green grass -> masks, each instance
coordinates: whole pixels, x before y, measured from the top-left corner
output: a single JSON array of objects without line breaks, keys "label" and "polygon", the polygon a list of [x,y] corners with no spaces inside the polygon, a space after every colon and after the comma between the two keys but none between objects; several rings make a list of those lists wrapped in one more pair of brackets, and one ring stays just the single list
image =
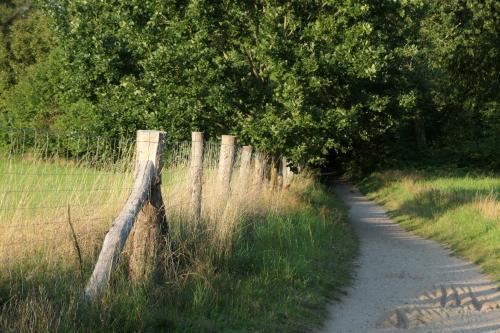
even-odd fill
[{"label": "green grass", "polygon": [[495,281],[500,282],[500,177],[495,175],[475,174],[469,174],[459,171],[409,171],[401,170],[375,173],[363,180],[360,184],[361,190],[368,194],[369,198],[385,205],[388,209],[390,214],[404,227],[420,235],[437,240],[454,250],[458,255],[468,259],[480,266],[484,272],[490,274]]},{"label": "green grass", "polygon": [[291,214],[267,214],[252,221],[247,228],[237,233],[231,255],[213,264],[217,268],[210,279],[206,280],[195,278],[183,292],[187,292],[184,298],[167,296],[180,301],[175,307],[167,306],[165,309],[168,316],[162,319],[170,322],[170,329],[175,332],[307,332],[325,317],[325,305],[328,300],[339,287],[348,281],[352,257],[356,248],[356,244],[349,229],[344,223],[344,208],[320,187],[315,187],[304,194],[307,202]]},{"label": "green grass", "polygon": [[[352,260],[358,247],[351,229],[345,224],[346,208],[320,185],[312,183],[300,189],[292,197],[296,200],[287,210],[276,210],[247,215],[234,234],[230,250],[222,254],[208,246],[202,236],[194,239],[192,233],[183,233],[181,228],[173,228],[171,237],[174,243],[174,251],[165,264],[165,276],[161,282],[131,286],[126,276],[126,259],[114,276],[111,285],[100,302],[90,306],[80,303],[84,282],[77,269],[57,264],[39,267],[36,256],[12,269],[8,275],[0,275],[0,332],[34,331],[39,332],[108,332],[112,331],[177,332],[308,332],[325,318],[327,301],[339,293],[341,287],[349,282]],[[84,271],[87,277],[92,267],[92,259],[84,262]],[[170,220],[174,224],[183,222]]]},{"label": "green grass", "polygon": [[128,193],[132,182],[132,172],[115,168],[109,170],[86,167],[81,165],[65,164],[61,162],[46,162],[19,160],[0,160],[0,207],[6,210],[11,207],[13,212],[18,205],[23,207],[52,206],[59,204],[63,201],[71,205],[73,200],[75,205],[83,203],[96,205],[118,191]]}]

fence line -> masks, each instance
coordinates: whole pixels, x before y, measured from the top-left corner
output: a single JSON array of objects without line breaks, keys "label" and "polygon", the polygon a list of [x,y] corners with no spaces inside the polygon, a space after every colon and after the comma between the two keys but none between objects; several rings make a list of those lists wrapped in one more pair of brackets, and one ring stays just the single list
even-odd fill
[{"label": "fence line", "polygon": [[[171,222],[180,218],[189,228],[204,224],[208,233],[219,233],[222,240],[234,227],[239,215],[246,214],[246,202],[259,199],[267,189],[275,191],[288,186],[293,175],[283,158],[271,158],[262,152],[254,151],[251,146],[237,147],[235,137],[225,135],[220,142],[204,140],[202,133],[193,133],[191,142],[176,142],[167,144],[164,135],[155,131],[139,132],[136,141],[107,140],[103,138],[61,136],[51,137],[52,133],[24,130],[8,131],[0,127],[0,257],[4,269],[35,253],[45,255],[44,260],[58,260],[71,250],[75,242],[85,242],[83,261],[95,267],[85,292],[87,300],[95,299],[105,287],[122,252],[126,250],[131,279],[139,279],[150,275],[157,263],[156,254],[161,245],[161,237],[166,231],[166,218]],[[272,169],[282,180],[272,181]],[[73,240],[68,232],[70,224],[74,225]],[[102,244],[101,253],[97,256],[96,247]],[[144,164],[144,155],[150,163]],[[73,216],[67,216],[69,207]],[[155,157],[150,156],[156,150]]]}]

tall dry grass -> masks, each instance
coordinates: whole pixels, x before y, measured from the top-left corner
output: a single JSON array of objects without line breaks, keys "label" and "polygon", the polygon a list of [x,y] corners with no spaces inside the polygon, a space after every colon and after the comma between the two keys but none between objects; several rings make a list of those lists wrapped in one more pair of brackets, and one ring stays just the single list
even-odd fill
[{"label": "tall dry grass", "polygon": [[79,137],[62,137],[52,133],[27,130],[2,129],[0,133],[7,140],[0,151],[0,264],[3,272],[26,263],[44,265],[75,265],[75,236],[79,243],[83,258],[88,261],[95,257],[97,248],[114,217],[118,213],[130,190],[133,174],[133,143],[125,140],[117,141]]},{"label": "tall dry grass", "polygon": [[[81,270],[83,279],[87,278],[97,258],[104,236],[126,200],[132,184],[135,154],[134,142],[129,140],[117,142],[108,140],[70,137],[57,137],[51,133],[17,131],[2,134],[8,138],[0,156],[0,273],[8,281],[13,271],[22,271],[22,276],[33,276],[40,272],[52,269]],[[226,198],[220,194],[216,178],[220,145],[216,142],[209,142],[205,144],[201,224],[195,225],[191,217],[190,141],[167,144],[162,180],[162,190],[170,233],[169,238],[170,246],[163,261],[165,272],[172,281],[179,281],[204,267],[205,271],[210,271],[210,262],[229,254],[238,231],[257,221],[259,216],[291,210],[297,199],[287,191],[272,185],[265,177],[257,177],[252,166],[251,177],[243,184],[239,171],[239,149],[235,159],[230,193]],[[259,162],[270,167],[267,156],[261,153]],[[123,253],[126,261],[131,249],[129,244]]]},{"label": "tall dry grass", "polygon": [[240,151],[236,154],[229,194],[222,194],[216,179],[220,145],[216,141],[205,144],[201,221],[196,223],[191,215],[190,142],[167,143],[162,178],[162,191],[169,228],[167,243],[158,261],[159,278],[137,283],[128,278],[128,261],[133,242],[128,242],[108,287],[98,300],[90,305],[81,302],[83,289],[91,273],[107,230],[127,199],[132,182],[135,164],[134,141],[117,142],[23,131],[2,133],[0,128],[0,280],[0,332],[123,331],[129,332],[148,331],[202,332],[237,331],[290,331],[315,325],[327,312],[321,312],[328,295],[349,278],[350,262],[356,248],[355,239],[344,224],[344,208],[308,175],[296,176],[291,187],[285,190],[278,186],[279,181],[260,176],[257,171],[264,165],[269,175],[271,162],[263,153],[251,164],[250,177],[244,182],[240,172]]},{"label": "tall dry grass", "polygon": [[494,193],[490,193],[489,195],[477,197],[473,202],[473,207],[481,214],[487,218],[494,220],[500,223],[500,202],[497,197]]}]

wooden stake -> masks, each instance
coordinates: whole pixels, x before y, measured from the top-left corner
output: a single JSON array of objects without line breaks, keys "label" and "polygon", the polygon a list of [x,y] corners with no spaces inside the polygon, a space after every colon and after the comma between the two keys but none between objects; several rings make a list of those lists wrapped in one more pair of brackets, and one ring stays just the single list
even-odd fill
[{"label": "wooden stake", "polygon": [[249,173],[250,173],[252,155],[253,147],[251,146],[243,146],[241,152],[240,164],[239,179],[239,185],[243,191],[247,186],[248,184]]},{"label": "wooden stake", "polygon": [[281,190],[283,188],[284,180],[284,170],[285,166],[284,162],[284,158],[278,158],[277,161],[277,186],[278,190]]},{"label": "wooden stake", "polygon": [[288,161],[284,156],[283,161],[283,187],[286,188],[290,187],[292,179],[293,179],[293,173],[288,165]]},{"label": "wooden stake", "polygon": [[203,164],[203,160],[204,140],[202,132],[192,132],[191,160],[191,165],[190,169],[191,177],[191,196],[192,212],[191,212],[195,225],[199,225],[201,218],[202,192]]},{"label": "wooden stake", "polygon": [[265,155],[261,152],[258,152],[255,157],[254,162],[255,160],[254,167],[254,184],[255,186],[259,186],[263,181],[265,177],[265,172],[267,165],[267,159]]},{"label": "wooden stake", "polygon": [[220,151],[218,171],[217,179],[218,185],[218,189],[219,195],[226,198],[229,194],[231,189],[231,180],[233,168],[235,151],[236,137],[229,135],[223,135],[222,137]]},{"label": "wooden stake", "polygon": [[151,258],[154,262],[156,256],[157,242],[160,236],[161,231],[167,232],[165,211],[161,193],[161,172],[163,161],[163,152],[165,133],[157,131],[137,131],[137,150],[135,180],[132,190],[125,204],[120,213],[113,223],[104,240],[100,254],[91,277],[86,287],[84,296],[87,301],[92,301],[100,294],[108,283],[111,275],[120,257],[121,252],[134,225],[137,224],[134,230],[134,249],[131,259],[131,264],[142,262],[138,266],[133,268],[131,274],[135,276],[144,271],[147,265],[142,265]]},{"label": "wooden stake", "polygon": [[148,280],[156,267],[161,236],[167,232],[167,225],[165,209],[161,191],[161,172],[163,167],[165,136],[165,132],[153,131],[137,131],[137,162],[151,161],[155,164],[154,179],[149,190],[148,197],[136,220],[133,231],[133,237],[132,250],[129,262],[129,276],[133,281]]}]

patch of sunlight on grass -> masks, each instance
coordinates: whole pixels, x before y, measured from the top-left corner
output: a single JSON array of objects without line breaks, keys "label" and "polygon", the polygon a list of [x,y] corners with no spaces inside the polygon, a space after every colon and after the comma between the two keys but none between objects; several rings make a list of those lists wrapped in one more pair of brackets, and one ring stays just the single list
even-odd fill
[{"label": "patch of sunlight on grass", "polygon": [[402,226],[423,236],[435,239],[448,246],[458,254],[480,265],[485,272],[491,274],[494,279],[500,282],[500,177],[493,175],[458,175],[442,172],[422,172],[398,170],[392,170],[372,174],[360,183],[360,187],[371,198],[384,205]]}]

